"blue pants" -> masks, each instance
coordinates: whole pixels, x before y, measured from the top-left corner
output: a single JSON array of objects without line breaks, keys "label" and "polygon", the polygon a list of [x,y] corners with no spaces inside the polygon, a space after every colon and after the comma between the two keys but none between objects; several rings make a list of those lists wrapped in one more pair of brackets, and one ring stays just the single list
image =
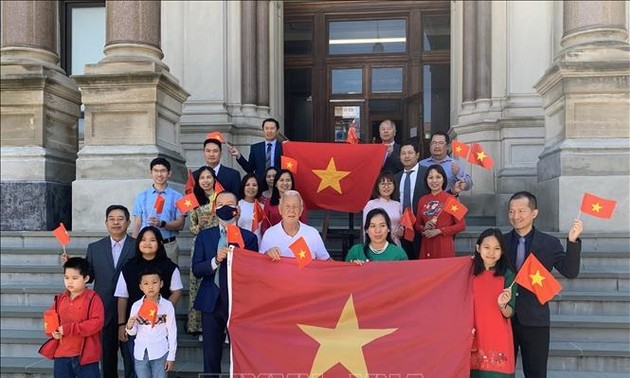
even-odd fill
[{"label": "blue pants", "polygon": [[207,375],[213,377],[221,375],[221,363],[223,347],[226,335],[225,329],[226,325],[226,320],[221,311],[216,310],[213,312],[202,312],[203,355],[204,373],[207,374],[215,374],[213,375]]},{"label": "blue pants", "polygon": [[165,367],[166,362],[168,353],[161,357],[157,359],[153,360],[149,360],[148,353],[145,349],[143,360],[135,360],[135,371],[138,378],[167,378],[167,373]]},{"label": "blue pants", "polygon": [[79,365],[79,356],[75,356],[73,357],[62,357],[54,358],[53,366],[55,378],[100,378],[99,363],[97,362],[84,365]]}]

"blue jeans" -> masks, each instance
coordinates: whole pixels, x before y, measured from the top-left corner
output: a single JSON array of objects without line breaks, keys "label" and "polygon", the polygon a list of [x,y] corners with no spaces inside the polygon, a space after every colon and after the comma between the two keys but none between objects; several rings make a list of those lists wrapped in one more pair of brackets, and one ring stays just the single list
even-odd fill
[{"label": "blue jeans", "polygon": [[139,360],[135,359],[135,371],[138,378],[167,378],[167,373],[165,367],[166,362],[168,353],[161,357],[157,359],[153,360],[149,360],[148,353],[145,349],[145,351],[143,360]]},{"label": "blue jeans", "polygon": [[54,358],[53,366],[55,378],[100,378],[99,362],[83,365],[79,365],[79,356],[75,356],[73,357],[60,357]]}]

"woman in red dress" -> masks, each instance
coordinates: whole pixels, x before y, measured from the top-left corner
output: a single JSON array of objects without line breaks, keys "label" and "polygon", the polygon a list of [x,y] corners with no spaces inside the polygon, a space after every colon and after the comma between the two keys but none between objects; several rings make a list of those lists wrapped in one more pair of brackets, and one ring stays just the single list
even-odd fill
[{"label": "woman in red dress", "polygon": [[454,235],[464,230],[466,226],[463,218],[459,220],[450,214],[443,210],[444,206],[448,199],[454,196],[445,191],[447,184],[447,177],[445,172],[441,165],[431,165],[426,171],[424,179],[430,193],[421,197],[418,202],[415,229],[423,235],[420,251],[420,259],[454,257],[454,243],[453,239]]},{"label": "woman in red dress", "polygon": [[473,262],[474,328],[474,334],[473,347],[471,353],[471,378],[506,378],[515,376],[515,364],[513,338],[510,317],[514,314],[516,285],[511,285],[516,275],[510,266],[502,234],[499,229],[487,229],[482,232],[477,241]]}]

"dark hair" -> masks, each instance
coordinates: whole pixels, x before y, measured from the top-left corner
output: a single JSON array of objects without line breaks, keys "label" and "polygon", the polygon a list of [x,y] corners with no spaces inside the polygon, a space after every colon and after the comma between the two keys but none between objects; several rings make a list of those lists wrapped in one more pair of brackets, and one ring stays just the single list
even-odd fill
[{"label": "dark hair", "polygon": [[424,177],[424,183],[425,187],[429,192],[430,194],[430,189],[427,182],[429,175],[431,170],[436,170],[443,178],[442,190],[445,190],[447,186],[448,180],[446,173],[444,169],[441,165],[437,164],[433,164],[427,168]]},{"label": "dark hair", "polygon": [[276,185],[280,178],[283,174],[288,173],[291,178],[292,184],[290,190],[295,190],[295,180],[293,175],[292,172],[286,169],[282,169],[275,175],[272,190],[272,195],[270,199],[270,204],[275,206],[279,205],[280,198],[280,194],[278,189]]},{"label": "dark hair", "polygon": [[519,199],[523,199],[524,198],[528,199],[529,203],[528,202],[529,207],[533,210],[537,210],[537,200],[535,195],[527,191],[521,191],[516,193],[511,196],[508,202],[508,206],[513,200]]},{"label": "dark hair", "polygon": [[276,119],[272,118],[268,118],[262,121],[261,128],[264,128],[264,124],[268,122],[271,122],[275,124],[277,130],[279,130],[280,126],[278,121]]},{"label": "dark hair", "polygon": [[263,178],[263,180],[261,188],[261,192],[265,191],[269,189],[270,189],[266,181],[266,177],[267,175],[270,170],[275,170],[276,172],[276,176],[278,175],[279,169],[273,166],[269,166],[271,167],[266,168]]},{"label": "dark hair", "polygon": [[434,136],[443,136],[445,137],[445,141],[447,145],[450,143],[450,138],[446,132],[442,131],[435,131],[437,132],[433,132],[431,135],[430,141],[432,141]]},{"label": "dark hair", "polygon": [[[507,255],[507,251],[502,232],[497,228],[488,228],[480,234],[475,245],[480,246],[484,239],[493,235],[498,240],[501,250],[501,256],[496,263],[494,275],[497,276],[502,276],[505,272],[507,268],[512,268]],[[473,263],[473,276],[476,276],[485,270],[485,267],[483,261],[479,252],[475,248]]]},{"label": "dark hair", "polygon": [[71,257],[64,264],[63,266],[65,274],[66,269],[74,269],[78,270],[80,275],[84,277],[88,276],[90,268],[90,264],[85,258],[79,257]]},{"label": "dark hair", "polygon": [[376,208],[371,210],[367,213],[365,222],[364,227],[365,236],[364,253],[366,256],[369,249],[369,245],[371,241],[368,235],[367,231],[369,228],[371,219],[377,215],[381,215],[384,217],[388,230],[389,230],[386,239],[392,245],[394,242],[391,235],[391,221],[389,216],[386,211],[382,208]]},{"label": "dark hair", "polygon": [[371,199],[379,198],[380,196],[379,183],[385,180],[390,181],[394,187],[394,189],[391,195],[391,199],[397,201],[399,200],[399,193],[398,186],[396,183],[395,177],[390,171],[385,171],[380,173],[374,185]]},{"label": "dark hair", "polygon": [[245,175],[244,175],[241,181],[241,184],[239,190],[239,198],[244,199],[245,197],[245,187],[247,183],[248,180],[252,178],[255,180],[258,187],[257,193],[255,194],[255,198],[258,199],[262,193],[260,184],[257,177],[254,173],[249,173]]},{"label": "dark hair", "polygon": [[219,148],[220,151],[222,151],[222,142],[217,139],[211,138],[209,138],[205,140],[203,146],[205,148],[207,144],[211,143],[216,144]]},{"label": "dark hair", "polygon": [[150,170],[152,170],[153,169],[155,165],[163,165],[170,173],[171,167],[171,166],[170,162],[166,159],[162,157],[157,157],[150,162]]},{"label": "dark hair", "polygon": [[142,270],[139,275],[138,278],[138,283],[141,283],[143,276],[152,275],[157,275],[160,279],[161,282],[163,280],[163,276],[161,271],[160,270],[160,269],[153,265],[146,265]]},{"label": "dark hair", "polygon": [[130,219],[130,215],[129,211],[125,206],[121,205],[115,205],[110,205],[106,210],[106,220],[111,212],[115,210],[120,210],[123,212],[126,219],[128,222]]},{"label": "dark hair", "polygon": [[215,173],[213,169],[209,167],[205,166],[200,168],[194,178],[195,180],[195,184],[193,190],[195,196],[201,207],[202,206],[210,202],[205,192],[201,187],[199,183],[199,180],[202,172],[206,170],[210,172],[213,178],[215,183],[217,182],[217,178]]},{"label": "dark hair", "polygon": [[136,258],[141,261],[145,260],[142,255],[140,249],[140,245],[144,234],[150,231],[154,234],[157,240],[158,244],[158,248],[155,259],[156,260],[168,259],[164,245],[163,238],[160,230],[153,226],[146,226],[140,230],[136,239],[136,247],[135,245]]},{"label": "dark hair", "polygon": [[412,141],[407,141],[402,144],[401,145],[401,149],[402,151],[402,147],[407,146],[412,146],[414,150],[415,153],[419,153],[418,145]]}]

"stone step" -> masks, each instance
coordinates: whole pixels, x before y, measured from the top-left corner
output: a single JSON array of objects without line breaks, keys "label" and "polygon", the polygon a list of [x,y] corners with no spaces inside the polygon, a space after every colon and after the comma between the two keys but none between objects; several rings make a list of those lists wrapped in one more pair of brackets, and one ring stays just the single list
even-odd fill
[{"label": "stone step", "polygon": [[630,316],[630,293],[621,291],[589,292],[562,290],[550,303],[550,313],[561,315],[611,315]]},{"label": "stone step", "polygon": [[630,324],[628,316],[614,316],[610,315],[606,316],[596,315],[551,315],[551,341],[578,342],[594,342],[601,341],[621,343],[630,341]]},{"label": "stone step", "polygon": [[603,342],[599,341],[587,342],[581,342],[577,341],[571,342],[551,342],[548,366],[549,370],[568,371],[574,373],[577,371],[584,371],[618,373],[628,373],[630,370],[630,343],[626,337],[626,342]]},{"label": "stone step", "polygon": [[562,286],[564,290],[591,292],[614,291],[621,291],[626,293],[630,291],[630,272],[612,270],[600,267],[598,268],[592,268],[581,270],[577,279],[567,279],[554,270],[553,274]]}]

